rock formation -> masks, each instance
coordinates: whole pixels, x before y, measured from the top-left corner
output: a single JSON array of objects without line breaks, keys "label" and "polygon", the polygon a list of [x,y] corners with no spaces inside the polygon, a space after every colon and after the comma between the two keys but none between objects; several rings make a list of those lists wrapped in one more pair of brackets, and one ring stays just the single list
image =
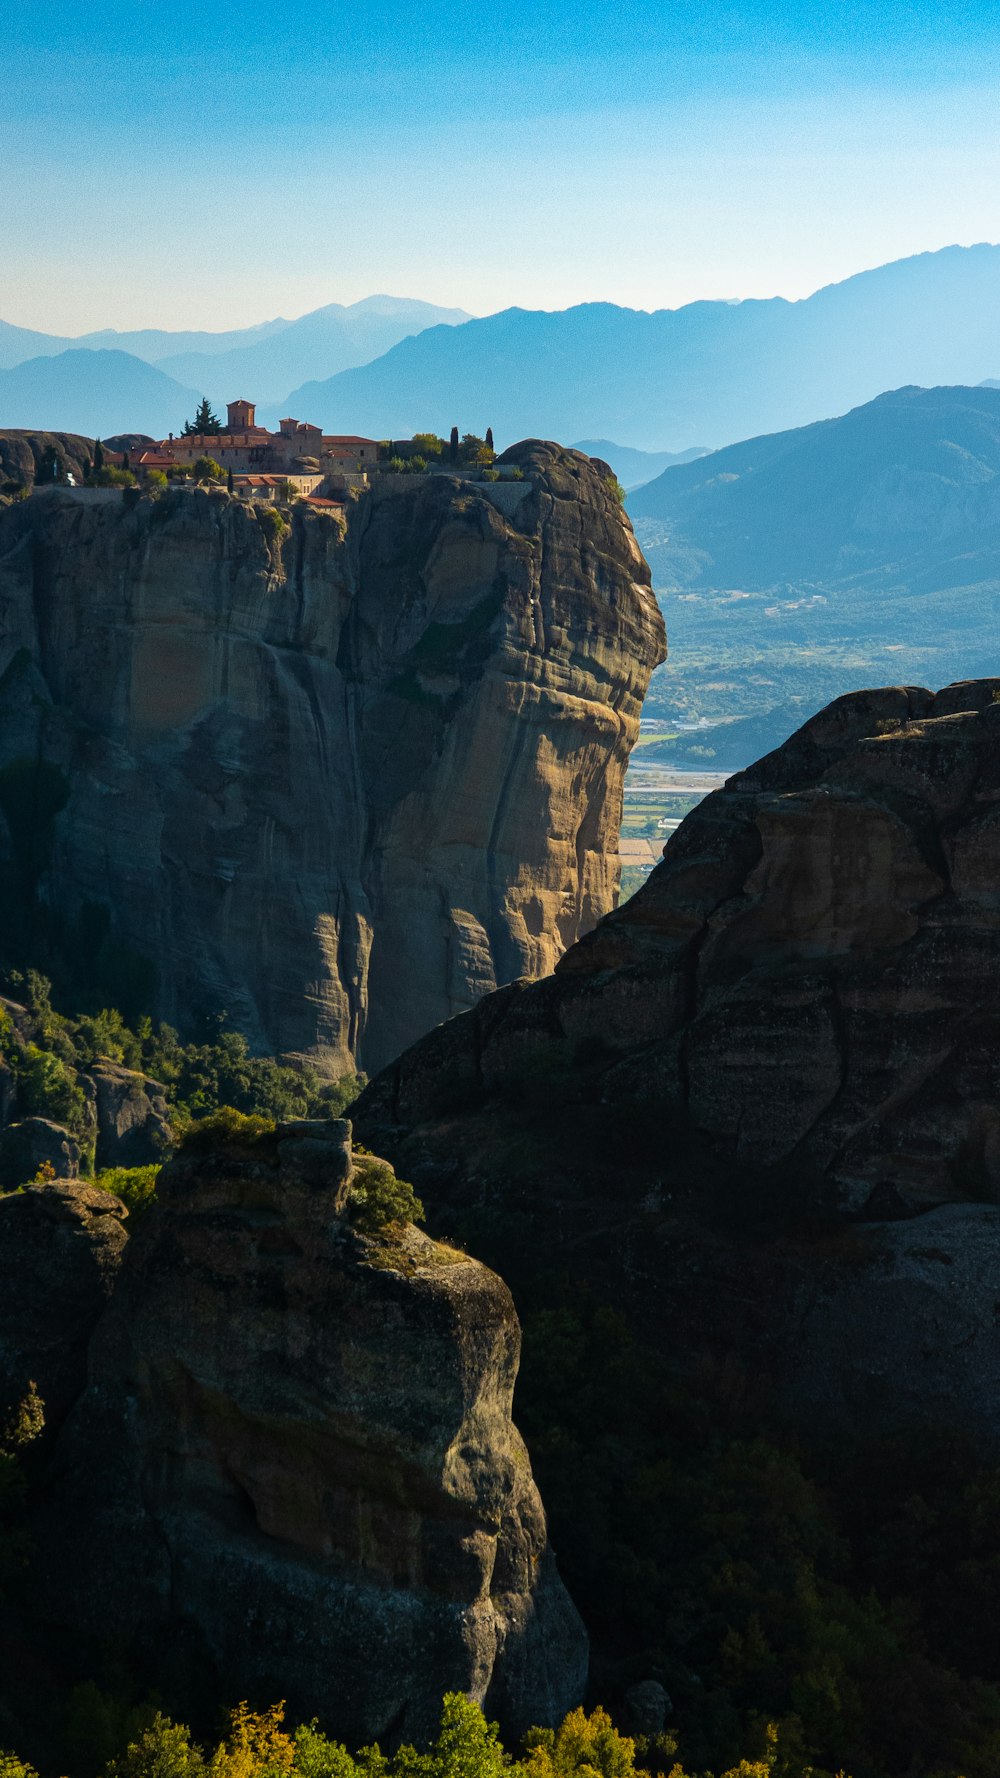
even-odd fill
[{"label": "rock formation", "polygon": [[0,511],[0,793],[7,887],[23,908],[47,910],[51,940],[78,960],[102,953],[109,977],[177,1025],[224,1009],[260,1052],[305,1053],[332,1072],[381,1065],[422,1032],[513,977],[539,975],[613,904],[623,775],[650,671],[664,654],[663,628],[643,560],[601,465],[553,446],[529,442],[505,455],[525,479],[478,485],[442,476],[390,478],[350,506],[346,529],[324,512],[296,512],[291,536],[276,539],[256,511],[219,493],[175,492],[158,500],[90,505],[57,490]]},{"label": "rock formation", "polygon": [[[768,1371],[796,1419],[844,1414],[858,1426],[930,1414],[1000,1440],[995,1378],[992,1291],[1000,1231],[1000,679],[927,690],[903,687],[842,697],[774,752],[707,799],[681,824],[643,890],[570,950],[546,982],[512,985],[419,1043],[374,1083],[358,1107],[358,1130],[412,1176],[445,1229],[474,1210],[479,1250],[508,1266],[502,1226],[527,1221],[551,1264],[560,1253],[632,1305],[653,1340],[685,1365],[706,1349]],[[956,1340],[964,1346],[962,1381],[954,1370]]]},{"label": "rock formation", "polygon": [[34,1382],[43,1401],[47,1433],[54,1433],[85,1385],[87,1343],[110,1295],[125,1246],[124,1209],[118,1199],[79,1180],[34,1186],[0,1197],[0,1250],[2,1269],[0,1296],[0,1421],[25,1395]]},{"label": "rock formation", "polygon": [[226,1697],[287,1697],[293,1714],[315,1715],[353,1746],[375,1737],[418,1736],[432,1729],[444,1690],[464,1689],[518,1732],[532,1722],[555,1722],[580,1699],[586,1675],[586,1638],[556,1572],[527,1456],[510,1416],[520,1332],[507,1287],[480,1263],[399,1223],[365,1236],[349,1222],[354,1171],[347,1124],[292,1124],[240,1148],[182,1151],[161,1174],[158,1203],[129,1241],[123,1274],[89,1349],[89,1387],[63,1434],[39,1542],[50,1616],[74,1636],[105,1636],[109,1622],[176,1685],[184,1657],[201,1680],[212,1672]]}]

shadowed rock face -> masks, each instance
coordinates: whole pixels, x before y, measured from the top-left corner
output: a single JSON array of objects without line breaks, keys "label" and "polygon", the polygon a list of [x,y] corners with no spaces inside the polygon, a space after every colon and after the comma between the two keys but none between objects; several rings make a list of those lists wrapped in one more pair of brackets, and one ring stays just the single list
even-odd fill
[{"label": "shadowed rock face", "polygon": [[888,1192],[902,1209],[1000,1192],[1000,1011],[1000,684],[1000,680],[949,687],[937,694],[906,687],[840,698],[769,757],[734,778],[691,813],[665,847],[664,860],[638,894],[565,955],[552,980],[489,1002],[410,1052],[369,1091],[361,1116],[406,1124],[428,1100],[427,1066],[452,1068],[481,1095],[499,1087],[530,1043],[540,1065],[571,1072],[583,1063],[605,1104],[668,1108],[717,1158],[760,1171],[794,1168],[803,1183],[840,1212],[878,1212]]},{"label": "shadowed rock face", "polygon": [[684,821],[643,890],[568,952],[548,981],[512,985],[419,1043],[374,1082],[358,1106],[357,1129],[411,1176],[445,1229],[474,1216],[477,1246],[518,1285],[524,1267],[503,1231],[515,1219],[522,1253],[540,1243],[552,1265],[561,1253],[599,1289],[632,1306],[649,1339],[685,1367],[705,1355],[767,1373],[795,1421],[876,1430],[901,1419],[952,1422],[1000,1447],[994,1352],[1000,1216],[1000,679],[927,690],[906,687],[859,693],[833,703],[776,752],[731,780]]},{"label": "shadowed rock face", "polygon": [[[421,1033],[512,977],[540,975],[614,903],[622,780],[650,670],[664,656],[663,628],[642,557],[599,464],[537,442],[506,453],[524,469],[525,482],[480,488],[438,476],[390,480],[350,508],[347,533],[325,513],[299,513],[284,544],[269,543],[254,511],[218,493],[88,507],[56,491],[0,512],[0,803],[7,817],[9,870],[68,922],[106,910],[116,955],[144,958],[156,968],[156,1011],[183,1026],[200,1013],[224,1008],[260,1051],[309,1054],[332,1071],[381,1065]],[[42,759],[45,771],[30,832],[24,813],[24,765]]]},{"label": "shadowed rock face", "polygon": [[407,1227],[368,1237],[352,1231],[344,1209],[353,1169],[347,1124],[290,1125],[248,1149],[179,1156],[160,1175],[159,1202],[130,1240],[123,1276],[89,1350],[90,1385],[64,1435],[41,1541],[50,1615],[73,1634],[106,1635],[109,1622],[161,1669],[164,1649],[185,1653],[195,1671],[215,1674],[226,1696],[287,1696],[294,1713],[315,1715],[352,1745],[385,1735],[419,1735],[432,1729],[443,1690],[466,1690],[518,1732],[533,1722],[554,1722],[581,1698],[586,1673],[586,1638],[557,1574],[527,1456],[509,1415],[519,1352],[519,1326],[506,1285],[478,1262]]},{"label": "shadowed rock face", "polygon": [[0,1249],[2,1272],[0,1295],[0,1414],[4,1419],[34,1381],[44,1404],[47,1432],[56,1430],[85,1385],[87,1343],[110,1295],[126,1244],[125,1209],[117,1198],[77,1179],[32,1186],[0,1197]]}]

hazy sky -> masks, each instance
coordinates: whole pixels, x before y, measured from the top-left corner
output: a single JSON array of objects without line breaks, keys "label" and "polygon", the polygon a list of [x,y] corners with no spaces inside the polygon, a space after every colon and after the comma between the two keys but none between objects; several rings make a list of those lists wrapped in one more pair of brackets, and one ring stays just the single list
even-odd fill
[{"label": "hazy sky", "polygon": [[0,232],[0,318],[67,334],[102,325],[235,326],[378,292],[419,296],[483,313],[512,304],[549,309],[596,298],[652,309],[707,296],[799,295],[865,267],[948,243],[1000,240],[1000,10],[994,4],[869,4],[624,0],[282,0],[274,6],[185,0],[52,0],[5,10],[0,85],[0,139],[5,143]]}]

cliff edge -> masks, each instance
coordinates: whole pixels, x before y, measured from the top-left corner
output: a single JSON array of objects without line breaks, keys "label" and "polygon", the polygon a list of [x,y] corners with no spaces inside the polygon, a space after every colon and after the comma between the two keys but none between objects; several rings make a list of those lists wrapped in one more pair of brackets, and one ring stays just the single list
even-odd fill
[{"label": "cliff edge", "polygon": [[290,535],[276,535],[267,515],[220,494],[182,491],[131,503],[52,490],[0,511],[0,860],[18,935],[83,969],[96,958],[121,1002],[131,995],[180,1027],[223,1010],[261,1052],[308,1055],[330,1072],[379,1067],[423,1032],[514,977],[540,975],[614,904],[623,777],[649,675],[664,653],[663,628],[647,569],[601,464],[535,440],[505,454],[524,480],[477,485],[442,476],[389,478],[349,508],[346,527],[330,514],[297,510]]}]

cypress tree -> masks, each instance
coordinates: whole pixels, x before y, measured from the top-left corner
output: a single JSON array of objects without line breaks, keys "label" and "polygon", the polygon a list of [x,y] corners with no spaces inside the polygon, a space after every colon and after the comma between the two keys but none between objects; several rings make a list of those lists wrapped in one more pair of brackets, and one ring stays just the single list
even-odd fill
[{"label": "cypress tree", "polygon": [[457,426],[453,426],[450,433],[449,450],[449,454],[450,460],[454,462],[458,460],[459,448],[459,432]]},{"label": "cypress tree", "polygon": [[93,469],[95,473],[101,471],[104,467],[104,456],[103,447],[99,438],[95,442],[93,462]]},{"label": "cypress tree", "polygon": [[486,445],[491,452],[494,451],[494,442],[492,428],[489,427],[486,429],[485,440]]}]

